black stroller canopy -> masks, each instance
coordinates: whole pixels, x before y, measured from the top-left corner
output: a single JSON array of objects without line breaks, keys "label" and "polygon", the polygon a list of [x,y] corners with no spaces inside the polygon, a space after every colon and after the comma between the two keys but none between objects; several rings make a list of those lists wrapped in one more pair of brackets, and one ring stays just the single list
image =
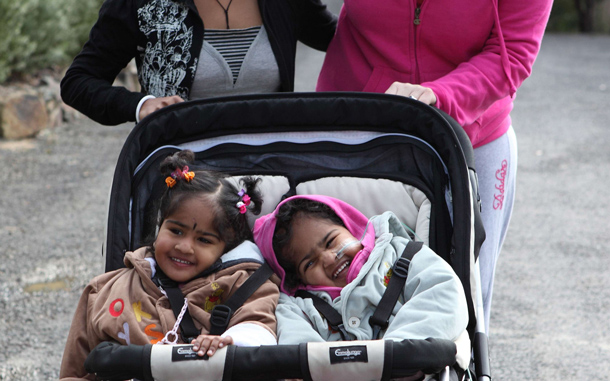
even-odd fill
[{"label": "black stroller canopy", "polygon": [[[444,163],[451,163],[448,169],[451,189],[460,189],[469,185],[469,175],[466,168],[474,168],[472,149],[463,150],[462,147],[471,147],[468,138],[459,125],[439,110],[419,102],[401,97],[379,94],[345,93],[326,93],[296,94],[244,96],[192,101],[178,104],[161,110],[137,125],[127,139],[119,157],[114,177],[110,203],[106,252],[107,259],[106,270],[122,267],[122,256],[125,250],[133,250],[125,233],[131,230],[129,213],[132,194],[132,184],[137,168],[148,156],[160,147],[177,146],[202,139],[242,134],[299,131],[373,131],[387,133],[407,134],[427,142],[436,152]],[[454,215],[464,215],[468,224],[454,224],[454,235],[470,241],[470,195],[462,192],[453,192]],[[456,253],[457,258],[469,258],[468,253]],[[466,275],[454,267],[460,263],[451,263],[461,278]],[[173,151],[171,147],[169,152],[158,151],[156,155],[165,156]],[[279,150],[279,146],[271,146],[271,150]],[[224,146],[224,152],[231,148]],[[332,145],[325,148],[333,149]]]}]

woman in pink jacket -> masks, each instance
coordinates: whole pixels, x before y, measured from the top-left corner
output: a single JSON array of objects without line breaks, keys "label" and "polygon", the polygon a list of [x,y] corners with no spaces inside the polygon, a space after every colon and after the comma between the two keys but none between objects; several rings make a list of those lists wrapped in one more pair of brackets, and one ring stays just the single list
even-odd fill
[{"label": "woman in pink jacket", "polygon": [[517,145],[510,117],[516,90],[529,75],[538,52],[553,0],[344,0],[335,37],[329,46],[317,85],[317,91],[359,91],[395,94],[411,97],[445,111],[464,127],[473,144],[482,202],[482,214],[487,236],[480,253],[481,278],[486,327],[488,327],[496,260],[500,251],[512,213],[517,163]]}]

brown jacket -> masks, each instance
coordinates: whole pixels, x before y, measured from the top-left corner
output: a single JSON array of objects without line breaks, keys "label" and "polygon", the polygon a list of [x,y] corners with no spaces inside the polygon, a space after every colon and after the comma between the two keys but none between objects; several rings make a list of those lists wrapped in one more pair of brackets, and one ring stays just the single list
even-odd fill
[{"label": "brown jacket", "polygon": [[[86,372],[84,368],[84,361],[92,349],[102,341],[114,341],[124,344],[156,344],[174,326],[176,319],[167,298],[152,281],[152,269],[145,257],[152,257],[146,248],[141,248],[133,252],[126,253],[124,262],[127,267],[97,276],[84,289],[74,316],[64,351],[60,374],[61,380],[82,379],[96,379],[93,375]],[[210,331],[210,312],[215,304],[221,304],[233,294],[261,264],[253,262],[241,262],[184,284],[181,288],[188,301],[188,309],[196,326],[203,334]],[[268,279],[234,314],[230,321],[228,328],[245,322],[257,324],[267,329],[275,338],[276,322],[274,311],[279,297],[278,287]]]}]

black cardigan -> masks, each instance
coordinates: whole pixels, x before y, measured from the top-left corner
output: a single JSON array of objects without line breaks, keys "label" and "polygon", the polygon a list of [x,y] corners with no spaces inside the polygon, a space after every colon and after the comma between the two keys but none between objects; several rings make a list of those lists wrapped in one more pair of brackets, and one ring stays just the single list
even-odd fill
[{"label": "black cardigan", "polygon": [[[162,96],[179,95],[188,101],[204,36],[203,23],[192,0],[106,0],[100,9],[99,18],[91,30],[89,39],[71,65],[61,82],[61,95],[64,102],[101,124],[114,125],[135,120],[135,114],[138,103],[147,94]],[[289,92],[294,90],[294,77],[297,40],[315,49],[325,51],[333,36],[336,26],[336,17],[318,0],[258,0],[260,12],[279,68],[281,86],[280,91]],[[120,72],[135,56],[142,92],[132,92],[123,87],[111,86]],[[163,89],[149,89],[150,82],[143,75],[143,66],[154,68],[172,66],[170,77],[177,78],[176,83],[170,83]],[[171,48],[171,55],[150,53],[159,43],[164,43],[162,50],[166,52]],[[159,33],[159,28],[150,29],[151,25],[163,25],[164,30]],[[192,43],[186,46],[184,36],[189,36]],[[159,41],[160,34],[164,37]]]}]

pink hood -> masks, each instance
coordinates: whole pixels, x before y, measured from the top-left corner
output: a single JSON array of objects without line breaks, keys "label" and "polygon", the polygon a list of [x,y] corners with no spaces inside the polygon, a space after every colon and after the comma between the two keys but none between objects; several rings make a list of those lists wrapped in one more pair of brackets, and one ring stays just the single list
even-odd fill
[{"label": "pink hood", "polygon": [[[375,242],[375,233],[373,227],[368,225],[368,218],[358,210],[352,206],[340,200],[328,196],[310,195],[303,195],[290,197],[282,201],[273,212],[257,219],[254,226],[254,238],[264,257],[271,267],[281,280],[280,290],[289,295],[294,295],[295,290],[288,290],[284,287],[285,271],[279,264],[273,250],[272,240],[276,224],[276,215],[279,207],[290,200],[299,198],[312,200],[324,203],[333,209],[333,210],[344,223],[349,232],[358,239],[364,237],[362,240],[363,250],[359,252],[353,260],[350,266],[347,277],[349,283],[356,277],[362,266],[368,258]],[[296,289],[315,290],[320,290],[328,292],[333,299],[340,294],[341,288],[337,287],[307,286],[301,286]]]}]

